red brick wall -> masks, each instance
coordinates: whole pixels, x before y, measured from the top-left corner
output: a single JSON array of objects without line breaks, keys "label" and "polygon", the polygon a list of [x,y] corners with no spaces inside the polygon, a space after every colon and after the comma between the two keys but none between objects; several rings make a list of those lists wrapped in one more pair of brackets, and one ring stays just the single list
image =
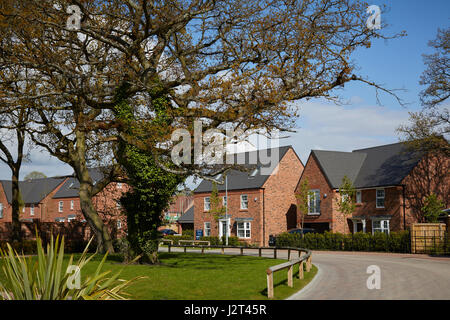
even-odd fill
[{"label": "red brick wall", "polygon": [[[228,213],[232,215],[230,222],[232,226],[231,235],[236,236],[237,234],[235,218],[254,218],[251,222],[251,239],[241,239],[241,240],[260,245],[268,245],[269,234],[277,234],[287,230],[287,219],[291,214],[294,218],[294,225],[295,227],[296,204],[294,191],[303,170],[303,166],[300,160],[292,149],[289,149],[281,160],[274,172],[267,180],[263,186],[263,189],[239,190],[228,191]],[[210,193],[198,193],[194,195],[194,230],[200,229],[204,229],[204,222],[211,222],[211,236],[218,236],[219,233],[218,224],[211,213],[204,212],[204,197],[210,196]],[[248,198],[248,210],[240,210],[240,194],[247,194]],[[225,196],[225,192],[220,192],[219,197]],[[265,221],[265,231],[263,228],[263,214]]]},{"label": "red brick wall", "polygon": [[[288,227],[295,228],[297,220],[297,201],[295,195],[295,190],[304,169],[303,165],[291,147],[286,153],[279,163],[273,174],[267,180],[264,185],[264,197],[265,201],[264,206],[265,223],[266,227],[264,243],[266,246],[268,243],[269,235],[275,235],[288,230]],[[288,226],[289,221],[291,225]]]},{"label": "red brick wall", "polygon": [[0,222],[11,222],[12,220],[12,208],[10,204],[8,203],[5,192],[4,193],[3,185],[4,184],[0,183],[0,203],[4,204],[3,205],[3,218],[0,219]]},{"label": "red brick wall", "polygon": [[[230,223],[232,227],[231,230],[231,236],[237,236],[236,222],[235,218],[253,218],[251,222],[251,239],[242,239],[240,240],[255,243],[260,243],[262,236],[262,190],[258,189],[251,189],[249,190],[238,190],[228,191],[228,214],[231,215]],[[211,222],[211,236],[219,236],[219,231],[218,223],[215,219],[212,213],[204,211],[204,197],[210,197],[210,193],[199,193],[194,195],[194,231],[200,229],[204,230],[204,222]],[[240,209],[240,196],[245,193],[248,197],[248,209]],[[219,197],[221,198],[225,196],[225,192],[219,192]]]},{"label": "red brick wall", "polygon": [[[311,154],[310,154],[302,175],[295,192],[297,195],[300,191],[300,184],[307,180],[310,189],[316,189],[320,190],[321,204],[321,215],[310,215],[306,212],[304,213],[298,208],[298,226],[301,226],[302,215],[304,215],[304,223],[330,223],[334,224],[333,217],[333,197],[334,192],[323,174],[315,157]],[[326,198],[324,198],[324,194],[328,194]],[[298,200],[296,200],[298,205]]]}]

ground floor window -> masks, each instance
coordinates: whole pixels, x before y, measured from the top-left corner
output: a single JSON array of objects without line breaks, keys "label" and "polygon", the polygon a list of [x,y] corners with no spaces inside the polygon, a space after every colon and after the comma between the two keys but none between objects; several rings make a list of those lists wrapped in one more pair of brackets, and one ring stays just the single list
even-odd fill
[{"label": "ground floor window", "polygon": [[378,231],[381,232],[385,232],[383,233],[389,234],[390,230],[389,229],[389,220],[373,220],[372,223],[372,233],[374,233]]},{"label": "ground floor window", "polygon": [[211,223],[209,222],[205,222],[204,225],[204,236],[210,236],[211,234]]},{"label": "ground floor window", "polygon": [[249,222],[238,222],[237,225],[237,234],[239,238],[251,238],[251,223]]}]

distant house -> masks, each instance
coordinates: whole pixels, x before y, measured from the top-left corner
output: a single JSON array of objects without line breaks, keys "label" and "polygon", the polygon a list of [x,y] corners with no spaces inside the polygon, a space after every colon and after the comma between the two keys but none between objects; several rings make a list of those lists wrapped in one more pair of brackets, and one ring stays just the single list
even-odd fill
[{"label": "distant house", "polygon": [[[308,212],[299,212],[299,219],[304,214],[304,227],[313,228],[319,231],[329,230],[336,232],[371,232],[380,231],[386,233],[406,229],[414,222],[421,222],[421,209],[423,205],[423,199],[432,192],[438,195],[448,207],[449,203],[449,159],[446,157],[416,152],[411,150],[403,142],[347,152],[312,150],[310,154],[298,186],[295,193],[299,193],[300,184],[307,178],[310,188],[309,205]],[[338,190],[345,175],[349,178],[357,190],[356,195],[356,210],[352,216],[346,217],[338,210],[337,202],[340,198]]]},{"label": "distant house", "polygon": [[[206,236],[217,236],[221,237],[226,235],[237,236],[242,241],[262,245],[268,245],[269,234],[276,234],[286,231],[290,228],[295,228],[297,223],[297,211],[294,191],[303,170],[303,164],[291,146],[283,147],[236,154],[235,159],[244,159],[243,164],[249,171],[230,170],[226,173],[228,199],[226,195],[225,184],[217,184],[218,190],[218,195],[222,201],[223,207],[228,207],[227,213],[215,218],[211,211],[211,200],[212,182],[204,179],[194,192],[194,228],[196,233],[199,229]],[[270,166],[260,160],[266,155],[271,157]],[[258,159],[257,163],[251,161],[251,159]],[[218,180],[224,176],[219,176]]]},{"label": "distant house", "polygon": [[183,231],[190,230],[194,230],[194,208],[193,201],[191,205],[177,220],[177,225],[179,226],[178,233],[183,235]]},{"label": "distant house", "polygon": [[[51,178],[45,178],[22,181],[19,182],[19,187],[24,205],[20,214],[20,220],[26,221],[41,220],[41,221],[45,220],[53,196],[68,178],[69,177],[53,177]],[[12,182],[8,180],[0,180],[0,222],[12,222]]]},{"label": "distant house", "polygon": [[[172,229],[178,233],[181,233],[182,224],[181,226],[178,221],[193,205],[193,195],[189,192],[184,191],[176,194],[172,199],[168,208],[163,213],[163,225],[158,229]],[[185,224],[184,229],[189,228]]]},{"label": "distant house", "polygon": [[[84,217],[81,210],[79,194],[79,181],[73,176],[55,177],[29,180],[19,182],[19,186],[23,201],[25,205],[19,219],[27,222],[38,220],[42,222],[68,222],[76,220],[81,221],[85,221]],[[121,214],[122,210],[119,200],[122,194],[128,190],[127,184],[113,182],[108,185],[92,199],[97,211],[105,222],[109,223],[116,230],[121,230],[124,234],[126,225],[126,216]],[[6,180],[0,180],[0,222],[12,222],[12,208],[11,204],[12,198],[11,181]],[[103,174],[100,168],[89,168],[91,177],[95,183],[101,179]]]}]

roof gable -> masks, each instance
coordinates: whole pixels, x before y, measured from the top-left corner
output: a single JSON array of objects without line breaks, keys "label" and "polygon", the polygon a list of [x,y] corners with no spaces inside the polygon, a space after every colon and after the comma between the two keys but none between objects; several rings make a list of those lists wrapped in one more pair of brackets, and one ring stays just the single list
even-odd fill
[{"label": "roof gable", "polygon": [[[25,204],[34,204],[38,203],[42,200],[68,178],[66,177],[53,177],[49,178],[45,178],[23,181],[19,181],[19,188],[21,192],[22,199]],[[12,181],[8,180],[1,180],[3,187],[8,203],[12,203]]]},{"label": "roof gable", "polygon": [[402,181],[418,163],[422,157],[421,153],[411,150],[403,143],[397,143],[393,144],[385,145],[375,147],[355,150],[351,152],[347,152],[316,150],[311,152],[317,160],[326,178],[332,187],[336,189],[342,184],[342,180],[345,175],[351,180],[356,188],[363,188],[394,185],[399,185]]},{"label": "roof gable", "polygon": [[[250,171],[242,171],[234,169],[227,171],[227,189],[230,190],[253,189],[257,189],[261,188],[277,166],[288,150],[292,148],[291,146],[283,146],[283,147],[253,151],[249,152],[234,154],[234,162],[248,168]],[[212,190],[212,182],[204,179],[195,190],[194,193],[211,192]],[[275,163],[267,163],[259,160],[268,158],[272,161],[271,157],[276,148],[279,156],[275,158]],[[221,184],[217,183],[217,187],[218,191],[225,191],[225,184]],[[270,175],[260,169],[269,169]],[[255,162],[256,159],[257,164],[250,164]]]}]

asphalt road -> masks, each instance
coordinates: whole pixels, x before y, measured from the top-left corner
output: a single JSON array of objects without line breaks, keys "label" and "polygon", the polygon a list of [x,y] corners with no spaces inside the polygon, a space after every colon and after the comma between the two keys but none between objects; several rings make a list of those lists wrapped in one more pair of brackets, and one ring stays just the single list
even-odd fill
[{"label": "asphalt road", "polygon": [[[312,262],[319,268],[319,272],[307,287],[290,297],[291,300],[332,300],[337,299],[348,300],[361,299],[359,300],[402,299],[412,300],[417,299],[441,299],[450,300],[450,257],[435,258],[424,255],[361,253],[323,252],[313,252]],[[368,289],[367,280],[375,276],[374,272],[367,273],[367,268],[372,265],[379,266],[379,280],[380,288]],[[368,285],[376,283],[370,280]]]},{"label": "asphalt road", "polygon": [[[418,299],[422,300],[433,299],[439,299],[450,300],[450,257],[431,257],[427,255],[345,252],[321,252],[314,251],[312,257],[312,263],[318,267],[319,271],[315,278],[302,290],[287,299],[292,300],[411,300]],[[369,289],[367,283],[369,277],[374,278],[375,274],[367,270],[369,266],[377,266],[379,271],[379,289],[375,288]],[[287,251],[278,250],[278,258],[287,259]],[[258,255],[256,250],[246,250],[245,255]],[[226,254],[239,254],[239,250],[227,249]],[[263,256],[273,256],[273,252],[268,251],[263,252]],[[216,250],[205,250],[205,253],[220,253]],[[182,248],[173,248],[172,251],[182,251]],[[167,248],[160,247],[160,251],[167,251]],[[369,280],[369,285],[377,283]],[[187,249],[191,252],[199,250]]]}]

